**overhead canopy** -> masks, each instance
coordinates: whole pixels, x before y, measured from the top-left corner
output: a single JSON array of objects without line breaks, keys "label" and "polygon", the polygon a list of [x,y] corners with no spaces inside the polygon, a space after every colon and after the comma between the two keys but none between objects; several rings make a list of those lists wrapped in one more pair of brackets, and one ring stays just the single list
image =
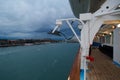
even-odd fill
[{"label": "overhead canopy", "polygon": [[69,0],[72,10],[75,16],[78,18],[80,13],[86,13],[90,12],[93,13],[100,8],[100,6],[107,0]]}]

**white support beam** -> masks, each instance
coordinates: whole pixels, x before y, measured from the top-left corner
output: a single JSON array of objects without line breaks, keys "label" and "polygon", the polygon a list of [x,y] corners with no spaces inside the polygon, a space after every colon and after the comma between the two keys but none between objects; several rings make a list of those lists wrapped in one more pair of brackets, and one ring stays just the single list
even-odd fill
[{"label": "white support beam", "polygon": [[59,25],[55,25],[57,26],[53,29],[52,33],[53,33],[58,29]]},{"label": "white support beam", "polygon": [[66,22],[70,28],[77,39],[79,43],[80,45],[81,43],[80,38],[78,36],[72,26],[68,20],[66,20]]}]

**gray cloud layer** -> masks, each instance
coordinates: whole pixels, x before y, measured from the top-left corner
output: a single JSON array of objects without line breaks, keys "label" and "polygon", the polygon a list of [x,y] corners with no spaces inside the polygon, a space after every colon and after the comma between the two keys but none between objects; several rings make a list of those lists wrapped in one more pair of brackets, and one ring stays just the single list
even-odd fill
[{"label": "gray cloud layer", "polygon": [[11,36],[15,37],[20,35],[21,36],[26,36],[31,35],[33,34],[28,32],[41,31],[43,31],[48,28],[48,29],[51,28],[55,27],[53,26],[55,22],[56,19],[61,18],[69,17],[73,17],[72,11],[71,11],[68,0],[0,0],[0,35],[5,36]]}]

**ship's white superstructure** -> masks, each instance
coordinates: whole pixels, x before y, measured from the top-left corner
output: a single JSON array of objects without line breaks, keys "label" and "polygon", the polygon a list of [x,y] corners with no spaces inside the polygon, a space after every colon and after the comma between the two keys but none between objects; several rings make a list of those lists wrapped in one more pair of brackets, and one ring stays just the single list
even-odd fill
[{"label": "ship's white superstructure", "polygon": [[[86,2],[86,0],[75,0],[75,2],[73,1],[74,0],[70,0],[70,1],[72,8],[73,12],[78,18],[77,18],[61,19],[57,20],[57,25],[53,31],[52,30],[53,34],[58,28],[61,28],[58,26],[61,26],[63,21],[65,21],[68,25],[77,39],[80,44],[80,51],[81,55],[80,60],[81,58],[80,65],[81,65],[80,68],[80,80],[86,80],[86,75],[87,63],[87,59],[85,58],[89,57],[89,52],[90,44],[91,46],[95,37],[96,35],[96,37],[100,37],[100,33],[97,32],[99,31],[101,27],[106,27],[103,25],[107,25],[109,27],[107,28],[108,30],[111,25],[118,26],[116,25],[120,24],[120,0],[98,0],[102,2],[98,5],[94,4],[95,0],[93,0]],[[81,30],[81,36],[78,36],[73,28],[73,27],[70,23],[70,21],[77,21],[75,20],[79,21],[79,22],[81,25],[82,26],[80,32]],[[116,61],[120,59],[119,50],[120,47],[118,43],[118,46],[114,44],[114,49],[115,51],[116,49],[116,53],[114,50],[114,56],[114,57],[118,57],[117,58],[113,58],[116,62],[120,63],[120,61]],[[114,43],[116,43],[119,41],[119,37],[118,40],[116,38],[116,36],[119,36],[120,38],[119,33],[119,29],[115,28],[117,29],[115,31],[114,29],[109,32],[107,33],[110,35],[112,35],[111,31],[112,32],[114,30],[115,35],[116,35],[114,39]],[[112,46],[112,37],[110,37],[110,43]],[[83,3],[83,7],[81,8],[80,7],[79,5],[82,5]],[[89,10],[89,7],[93,7],[92,8],[90,8]],[[73,5],[74,4],[75,4],[75,3],[76,3],[76,4],[77,5]],[[81,10],[79,11],[79,7]],[[79,18],[78,15],[78,14],[79,13]],[[95,5],[90,5],[93,4]],[[94,8],[95,7],[96,7],[98,8]],[[92,9],[93,8],[93,10],[90,10]],[[80,13],[79,12],[83,12],[81,13]],[[74,3],[72,4],[72,2]],[[76,2],[78,2],[80,3],[78,3]],[[103,33],[102,35],[104,35]],[[107,40],[106,38],[105,40]],[[117,42],[115,41],[117,40]],[[82,9],[83,8],[83,11]],[[116,46],[118,47],[115,47]]]}]

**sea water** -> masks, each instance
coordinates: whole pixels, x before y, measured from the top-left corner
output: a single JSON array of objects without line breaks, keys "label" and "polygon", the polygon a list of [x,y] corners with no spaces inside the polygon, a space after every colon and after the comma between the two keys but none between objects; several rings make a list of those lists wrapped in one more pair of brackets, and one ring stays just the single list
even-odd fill
[{"label": "sea water", "polygon": [[12,47],[0,48],[0,80],[67,80],[69,74],[72,67],[73,62],[76,54],[77,54],[79,46],[79,44],[77,43],[55,43],[51,44],[47,44],[28,46],[22,46]]}]

